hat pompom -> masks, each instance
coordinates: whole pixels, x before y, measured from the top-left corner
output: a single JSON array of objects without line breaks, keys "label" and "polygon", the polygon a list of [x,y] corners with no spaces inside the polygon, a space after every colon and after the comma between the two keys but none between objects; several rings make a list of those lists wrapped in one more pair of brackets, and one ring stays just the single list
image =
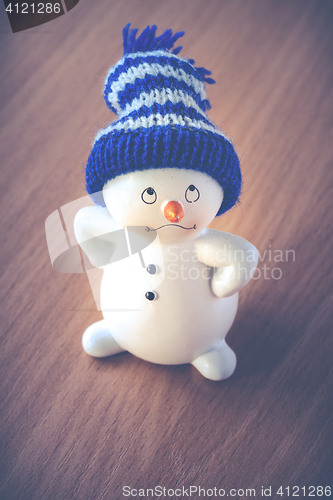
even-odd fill
[{"label": "hat pompom", "polygon": [[[130,23],[123,28],[123,44],[124,50],[123,54],[126,55],[130,53],[141,52],[145,52],[157,50],[165,50],[169,51],[174,46],[175,42],[185,34],[184,31],[173,34],[171,29],[166,30],[163,34],[157,37],[155,36],[157,29],[156,25],[146,27],[139,36],[137,39],[136,36],[138,29],[129,30],[131,25]],[[173,54],[177,54],[181,51],[182,47],[180,46],[171,51]]]}]

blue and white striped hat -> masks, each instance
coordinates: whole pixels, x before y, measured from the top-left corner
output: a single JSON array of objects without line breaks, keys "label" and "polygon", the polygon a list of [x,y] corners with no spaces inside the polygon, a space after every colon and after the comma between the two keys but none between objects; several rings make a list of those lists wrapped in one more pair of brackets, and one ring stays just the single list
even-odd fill
[{"label": "blue and white striped hat", "polygon": [[206,112],[210,107],[203,84],[216,82],[207,76],[211,73],[203,68],[196,68],[192,59],[183,59],[177,56],[182,47],[170,51],[177,39],[184,35],[184,31],[173,35],[171,30],[167,30],[161,36],[155,37],[157,26],[147,27],[136,40],[137,29],[130,31],[129,23],[123,30],[124,56],[109,72],[105,80],[104,97],[109,108],[117,114],[118,119],[97,134],[86,168],[86,186],[88,192],[97,204],[105,205],[101,192],[105,182],[125,173],[156,168],[176,168],[197,170],[206,173],[219,182],[224,191],[224,199],[217,215],[224,213],[238,201],[241,187],[241,175],[238,158],[229,138],[208,119]]}]

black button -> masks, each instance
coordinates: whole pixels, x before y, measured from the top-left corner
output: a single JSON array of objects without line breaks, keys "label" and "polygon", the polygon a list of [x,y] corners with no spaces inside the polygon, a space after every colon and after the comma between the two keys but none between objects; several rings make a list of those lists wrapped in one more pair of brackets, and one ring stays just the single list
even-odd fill
[{"label": "black button", "polygon": [[149,264],[151,265],[148,265],[146,269],[148,273],[154,275],[152,274],[156,274],[157,270],[157,267],[153,264]]},{"label": "black button", "polygon": [[146,292],[145,297],[150,301],[154,300],[155,298],[155,293],[153,292]]}]

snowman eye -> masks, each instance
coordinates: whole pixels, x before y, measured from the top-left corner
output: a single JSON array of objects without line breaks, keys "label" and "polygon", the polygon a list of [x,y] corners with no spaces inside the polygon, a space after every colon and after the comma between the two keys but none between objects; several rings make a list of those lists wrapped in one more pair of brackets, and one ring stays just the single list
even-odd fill
[{"label": "snowman eye", "polygon": [[157,199],[157,195],[155,191],[152,187],[148,187],[142,192],[141,197],[143,201],[147,204],[151,204],[155,203],[156,199]]},{"label": "snowman eye", "polygon": [[186,190],[185,194],[185,198],[188,203],[196,202],[199,198],[200,197],[200,193],[198,189],[193,185],[190,185]]}]

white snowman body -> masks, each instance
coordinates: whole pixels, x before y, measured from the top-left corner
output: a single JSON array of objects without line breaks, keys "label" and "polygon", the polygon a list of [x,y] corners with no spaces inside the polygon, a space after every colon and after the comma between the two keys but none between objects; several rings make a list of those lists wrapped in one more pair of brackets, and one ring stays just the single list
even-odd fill
[{"label": "white snowman body", "polygon": [[[163,246],[159,249],[159,242],[155,242],[141,252],[148,269],[155,265],[156,273],[151,275],[141,263],[138,255],[131,256],[105,270],[101,290],[101,301],[104,318],[117,343],[124,349],[141,358],[155,363],[170,364],[191,363],[200,355],[219,343],[226,335],[235,317],[237,306],[237,293],[227,298],[220,299],[211,290],[211,269],[199,261],[189,262],[189,266],[185,267],[185,262],[190,255],[195,256],[194,242],[190,241],[176,246]],[[146,298],[147,291],[153,293],[156,297],[151,301]]]},{"label": "white snowman body", "polygon": [[[205,173],[184,169],[167,168],[132,172],[117,177],[106,183],[103,190],[106,207],[86,207],[77,214],[74,224],[77,239],[93,264],[104,269],[101,287],[101,305],[104,319],[88,328],[82,337],[85,351],[94,356],[108,356],[125,350],[147,361],[163,364],[191,363],[207,378],[219,380],[229,377],[234,371],[237,357],[224,340],[235,318],[238,300],[238,292],[251,278],[257,263],[257,252],[254,246],[240,237],[207,228],[217,212],[223,200],[223,190],[218,182]],[[118,245],[111,235],[117,235],[122,227],[131,256],[124,252],[124,258],[119,254],[116,261],[111,260]],[[133,236],[143,242],[139,251],[131,251]]]}]

